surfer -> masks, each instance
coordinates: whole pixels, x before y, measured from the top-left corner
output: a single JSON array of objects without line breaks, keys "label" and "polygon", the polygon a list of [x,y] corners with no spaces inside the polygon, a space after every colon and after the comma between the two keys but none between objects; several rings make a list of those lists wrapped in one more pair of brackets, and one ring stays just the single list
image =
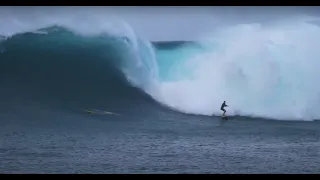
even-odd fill
[{"label": "surfer", "polygon": [[226,104],[225,100],[223,103],[224,104],[222,104],[220,109],[224,112],[223,115],[224,116],[225,116],[226,110],[225,111],[224,107],[228,107]]}]

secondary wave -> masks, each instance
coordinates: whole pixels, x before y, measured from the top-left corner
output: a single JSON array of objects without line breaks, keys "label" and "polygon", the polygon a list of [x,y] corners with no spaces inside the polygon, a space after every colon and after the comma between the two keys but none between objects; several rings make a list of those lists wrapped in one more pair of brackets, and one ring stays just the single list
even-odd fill
[{"label": "secondary wave", "polygon": [[[137,36],[132,28],[123,21],[114,21],[106,23],[108,20],[95,17],[95,22],[87,21],[92,27],[83,26],[83,21],[79,24],[75,23],[73,18],[62,19],[47,16],[33,23],[29,22],[20,26],[10,24],[0,30],[3,36],[0,47],[1,79],[4,84],[24,84],[24,87],[38,86],[39,92],[55,93],[60,91],[59,97],[78,99],[93,99],[102,103],[126,101],[131,98],[136,100],[144,97],[142,93],[131,88],[137,87],[163,105],[180,112],[203,115],[221,115],[219,107],[224,99],[229,104],[228,115],[236,115],[257,116],[278,119],[301,119],[305,120],[316,119],[320,117],[318,110],[320,89],[313,77],[317,77],[319,70],[319,55],[317,48],[320,39],[319,26],[305,21],[295,21],[264,27],[258,24],[239,25],[221,29],[200,41],[196,42],[182,42],[173,46],[174,43],[152,43]],[[27,22],[20,19],[20,22]]]}]

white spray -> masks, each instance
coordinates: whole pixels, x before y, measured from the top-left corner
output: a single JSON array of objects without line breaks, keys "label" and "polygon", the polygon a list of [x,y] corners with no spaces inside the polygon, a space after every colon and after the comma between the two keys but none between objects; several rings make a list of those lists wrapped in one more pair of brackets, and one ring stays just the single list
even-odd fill
[{"label": "white spray", "polygon": [[[200,54],[184,62],[190,64],[194,69],[192,79],[188,79],[172,82],[162,82],[157,93],[157,99],[172,108],[187,113],[207,115],[221,115],[220,106],[225,99],[230,108],[228,110],[228,115],[239,115],[254,116],[278,119],[299,119],[307,120],[320,118],[320,84],[317,79],[320,77],[320,27],[316,25],[305,22],[294,22],[277,26],[267,27],[263,27],[258,24],[238,25],[216,33],[209,39],[210,43],[203,43],[204,46],[211,47],[211,52]],[[177,71],[177,75],[182,73]]]}]

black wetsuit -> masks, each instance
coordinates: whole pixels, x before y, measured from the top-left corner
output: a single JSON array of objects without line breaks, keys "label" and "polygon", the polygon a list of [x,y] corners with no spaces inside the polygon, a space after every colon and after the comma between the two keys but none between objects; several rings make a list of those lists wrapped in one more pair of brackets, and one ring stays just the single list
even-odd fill
[{"label": "black wetsuit", "polygon": [[224,116],[226,112],[227,111],[223,108],[228,106],[225,104],[225,103],[224,101],[223,104],[222,104],[220,109],[225,112],[223,114]]}]

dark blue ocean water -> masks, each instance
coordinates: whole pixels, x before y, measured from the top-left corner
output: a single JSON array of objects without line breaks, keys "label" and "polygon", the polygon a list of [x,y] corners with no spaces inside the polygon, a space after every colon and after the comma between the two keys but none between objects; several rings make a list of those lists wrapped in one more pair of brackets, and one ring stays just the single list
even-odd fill
[{"label": "dark blue ocean water", "polygon": [[81,111],[70,113],[44,108],[38,104],[26,105],[22,109],[15,111],[11,108],[1,109],[0,146],[0,172],[5,173],[319,173],[319,122],[296,122],[276,121],[241,118],[235,118],[225,121],[215,117],[188,116],[159,110],[151,113],[143,113],[146,109],[141,109],[133,113],[123,113],[119,116],[95,115],[87,114]]}]

